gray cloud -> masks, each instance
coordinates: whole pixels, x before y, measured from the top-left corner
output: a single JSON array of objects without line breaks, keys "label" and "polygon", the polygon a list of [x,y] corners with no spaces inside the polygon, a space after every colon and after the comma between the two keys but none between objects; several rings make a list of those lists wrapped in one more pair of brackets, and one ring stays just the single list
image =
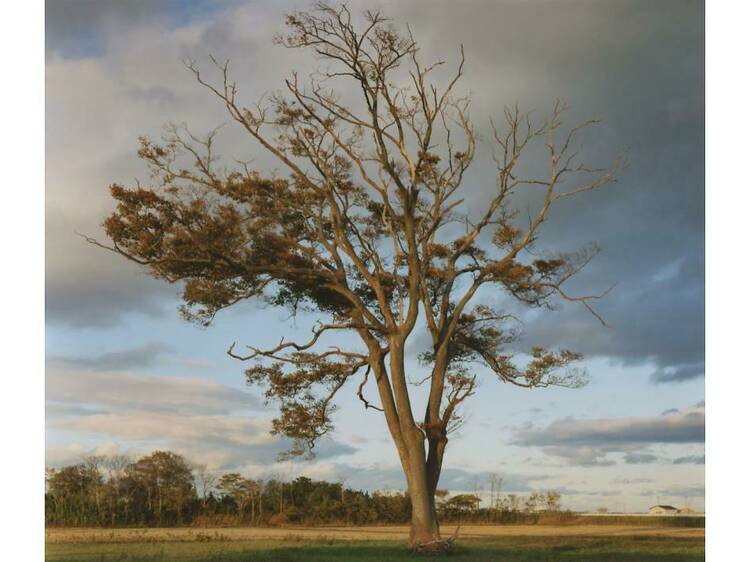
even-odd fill
[{"label": "gray cloud", "polygon": [[612,418],[581,420],[569,418],[554,422],[543,428],[520,429],[515,432],[513,445],[541,447],[546,454],[563,458],[573,465],[584,466],[608,466],[616,463],[607,455],[614,452],[625,452],[624,461],[628,464],[641,464],[654,462],[659,459],[653,454],[639,450],[652,444],[682,444],[701,443],[705,441],[705,423],[703,406],[696,406],[670,414],[650,417]]},{"label": "gray cloud", "polygon": [[[270,434],[271,427],[270,420],[265,417],[218,415],[191,415],[145,411],[125,411],[52,420],[49,424],[52,428],[98,435],[124,442],[154,442],[163,443],[169,448],[216,467],[229,467],[252,461],[259,463],[273,463],[279,454],[291,448],[291,441]],[[331,441],[323,441],[316,448],[316,458],[322,459],[353,453],[357,449],[348,445]]]},{"label": "gray cloud", "polygon": [[635,418],[611,418],[588,420],[565,419],[555,422],[545,428],[516,432],[515,444],[527,446],[553,446],[557,445],[576,446],[623,446],[656,443],[702,443],[705,439],[705,426],[703,408],[691,408],[678,413],[662,416]]},{"label": "gray cloud", "polygon": [[[212,468],[229,470],[249,464],[268,467],[275,464],[280,454],[290,450],[293,445],[289,439],[270,435],[271,426],[268,419],[229,415],[193,416],[159,413],[124,412],[120,413],[98,413],[82,416],[53,419],[48,422],[48,427],[54,430],[74,431],[96,439],[113,440],[118,443],[137,444],[144,453],[151,450],[167,448]],[[322,461],[355,453],[358,449],[347,444],[325,439],[315,447],[315,460]],[[69,455],[56,461],[60,464],[69,459]],[[296,459],[295,464],[306,463],[305,459]]]},{"label": "gray cloud", "polygon": [[705,487],[700,485],[695,486],[678,486],[668,487],[656,490],[645,490],[639,495],[644,496],[667,496],[675,498],[696,497],[705,497]]},{"label": "gray cloud", "polygon": [[615,465],[615,461],[606,457],[609,451],[601,448],[578,446],[574,447],[566,446],[551,446],[545,448],[545,452],[550,455],[564,459],[569,465],[587,467],[605,467]]},{"label": "gray cloud", "polygon": [[705,455],[689,455],[691,456],[678,457],[673,460],[673,464],[677,465],[682,464],[696,464],[705,465]]},{"label": "gray cloud", "polygon": [[624,484],[626,485],[637,484],[651,483],[655,481],[650,478],[630,478],[632,479],[624,478],[617,478],[613,480],[612,479],[611,484]]},{"label": "gray cloud", "polygon": [[668,367],[660,368],[651,375],[652,382],[659,383],[665,383],[680,382],[704,376],[705,372],[705,367],[703,362],[691,364],[684,364],[672,365]]},{"label": "gray cloud", "polygon": [[90,415],[96,413],[105,413],[105,411],[100,408],[78,404],[52,401],[48,401],[45,406],[45,414],[48,420],[50,419],[62,417]]},{"label": "gray cloud", "polygon": [[[49,54],[47,64],[46,133],[47,173],[46,198],[46,316],[49,324],[79,327],[113,327],[131,315],[158,316],[175,313],[178,289],[150,278],[137,267],[108,252],[85,243],[77,232],[105,241],[100,222],[113,210],[107,187],[114,182],[131,183],[135,177],[144,179],[148,174],[136,156],[138,135],[161,136],[165,121],[184,122],[187,118],[195,131],[205,131],[226,120],[225,111],[198,86],[180,61],[185,58],[258,52],[258,58],[243,66],[244,77],[259,81],[254,91],[244,90],[248,95],[259,96],[267,89],[272,74],[278,80],[279,60],[259,55],[270,45],[273,32],[283,23],[278,9],[271,18],[265,6],[246,5],[223,16],[216,12],[216,19],[185,27],[187,20],[174,13],[215,11],[209,3],[195,2],[174,11],[175,2],[93,2],[61,1],[48,10],[47,43]],[[248,142],[237,129],[222,135],[222,146],[237,147],[243,152],[228,155],[248,159]],[[66,43],[92,31],[107,40],[102,49],[84,44],[84,53],[78,53]],[[238,4],[225,1],[223,9]]]},{"label": "gray cloud", "polygon": [[[83,372],[49,369],[46,378],[46,398],[51,403],[59,403],[80,408],[86,407],[108,412],[137,411],[152,414],[157,412],[172,413],[176,415],[209,414],[226,414],[234,411],[258,409],[261,405],[255,396],[245,391],[201,378],[156,376],[124,372]],[[163,428],[153,424],[155,430]]]},{"label": "gray cloud", "polygon": [[658,460],[657,456],[649,453],[645,453],[627,452],[624,457],[625,464],[650,464]]},{"label": "gray cloud", "polygon": [[705,497],[705,487],[701,485],[698,486],[678,486],[670,487],[659,490],[659,494],[672,496],[675,497]]},{"label": "gray cloud", "polygon": [[71,368],[78,368],[98,370],[117,370],[153,366],[159,358],[171,349],[163,343],[151,342],[135,348],[104,353],[96,356],[51,356],[48,361],[54,365]]},{"label": "gray cloud", "polygon": [[123,455],[133,460],[143,452],[135,448],[130,448],[124,449],[118,444],[114,442],[102,442],[92,447],[84,445],[80,443],[70,443],[63,446],[48,447],[45,452],[45,467],[57,468],[74,464],[79,463],[83,457],[93,455],[101,455],[106,456]]},{"label": "gray cloud", "polygon": [[69,217],[65,220],[52,216],[48,208],[47,223],[47,234],[45,309],[46,320],[49,325],[61,325],[77,328],[108,328],[119,324],[127,314],[135,314],[153,318],[160,317],[167,313],[176,314],[176,289],[149,278],[102,250],[89,245],[74,233],[78,228],[89,233],[99,232],[97,221],[104,217],[104,211],[94,217]]},{"label": "gray cloud", "polygon": [[49,0],[45,3],[46,43],[48,51],[70,57],[79,57],[103,54],[106,50],[108,35],[114,32],[131,33],[143,26],[164,27],[172,27],[186,24],[195,17],[213,12],[219,8],[237,4],[237,0],[191,0],[187,3],[183,0],[129,0],[125,2],[118,0]]},{"label": "gray cloud", "polygon": [[[658,368],[650,375],[653,383],[685,382],[703,376],[704,330],[702,261],[694,266],[701,274],[686,274],[662,284],[651,285],[629,272],[618,279],[618,286],[603,300],[595,304],[610,326],[604,329],[583,310],[567,306],[543,321],[539,314],[527,317],[523,344],[538,343],[542,345],[572,348],[592,357],[606,357],[618,360],[624,365],[637,365],[652,361]],[[613,264],[616,257],[602,257],[601,267],[608,267],[614,278],[618,275],[615,271],[623,264]]]},{"label": "gray cloud", "polygon": [[[279,454],[292,448],[290,440],[271,435],[271,421],[257,398],[248,392],[206,379],[192,377],[158,376],[124,372],[82,372],[50,368],[46,377],[47,428],[56,431],[70,431],[108,442],[136,444],[143,449],[168,448],[216,468],[235,467],[251,461],[260,464],[273,463]],[[324,439],[315,448],[317,459],[326,459],[354,453],[357,449],[351,445]],[[62,451],[55,458],[68,458]]]}]

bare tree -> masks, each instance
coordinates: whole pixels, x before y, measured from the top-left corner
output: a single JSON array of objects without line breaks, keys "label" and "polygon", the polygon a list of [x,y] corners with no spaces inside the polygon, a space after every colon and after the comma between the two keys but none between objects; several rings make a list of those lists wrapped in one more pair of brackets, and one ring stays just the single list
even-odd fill
[{"label": "bare tree", "polygon": [[544,497],[545,507],[546,510],[552,512],[556,512],[561,510],[561,493],[554,491],[548,491]]},{"label": "bare tree", "polygon": [[94,480],[93,490],[96,508],[99,515],[101,516],[102,508],[102,491],[101,470],[104,465],[105,467],[106,457],[107,456],[93,454],[83,455],[82,454],[81,459],[85,467],[92,472],[101,476]]},{"label": "bare tree", "polygon": [[107,470],[110,487],[110,515],[111,519],[110,523],[114,526],[116,522],[117,512],[117,506],[120,500],[122,485],[122,480],[126,472],[126,468],[130,465],[132,461],[130,457],[126,455],[120,455],[117,454],[108,456],[104,459],[103,464]]},{"label": "bare tree", "polygon": [[340,499],[343,511],[344,511],[347,524],[349,524],[350,520],[350,508],[346,501],[346,484],[348,477],[343,474],[338,474],[336,480],[340,487]]},{"label": "bare tree", "polygon": [[[411,544],[420,551],[447,548],[440,535],[434,501],[449,433],[462,420],[461,405],[475,392],[480,363],[500,381],[526,388],[583,385],[585,373],[570,366],[582,356],[570,350],[529,349],[526,362],[516,363],[507,346],[519,336],[511,313],[476,302],[480,289],[489,288],[529,307],[551,307],[557,298],[578,303],[597,315],[591,304],[597,295],[573,295],[565,284],[585,267],[597,251],[594,247],[563,255],[544,255],[538,247],[543,225],[555,203],[599,188],[615,178],[615,171],[580,163],[577,135],[594,120],[564,129],[564,104],[556,104],[549,117],[538,122],[516,108],[503,111],[503,126],[493,127],[496,180],[490,199],[476,217],[467,211],[463,179],[476,154],[477,135],[469,115],[470,99],[455,93],[465,68],[463,48],[456,72],[441,85],[435,76],[444,63],[424,64],[411,32],[400,33],[382,13],[367,11],[359,21],[347,8],[319,4],[312,10],[287,16],[288,34],[276,39],[283,47],[313,51],[322,64],[306,81],[294,73],[285,83],[285,91],[252,106],[243,105],[226,63],[217,63],[219,81],[208,78],[193,62],[186,63],[199,82],[217,96],[232,117],[281,167],[284,173],[265,175],[242,162],[235,171],[218,167],[213,132],[204,138],[171,126],[161,143],[142,138],[139,154],[153,173],[150,185],[110,187],[118,208],[104,223],[111,250],[145,267],[155,277],[184,284],[184,316],[207,326],[219,311],[246,299],[261,298],[272,305],[321,314],[308,342],[282,341],[271,349],[229,347],[230,356],[254,363],[246,370],[247,381],[265,386],[266,399],[280,403],[273,430],[294,440],[293,454],[310,453],[318,440],[333,429],[334,396],[350,382],[366,410],[382,415],[398,452],[412,504]],[[422,417],[413,411],[405,359],[406,345],[421,317],[430,332],[431,346],[420,358],[428,365],[427,406]],[[350,349],[323,346],[328,334],[355,333],[361,344]],[[523,217],[512,204],[518,193],[535,192],[539,206]],[[547,171],[541,178],[521,173],[537,153],[531,147],[540,146]],[[368,380],[374,382],[379,401],[365,396]],[[359,98],[348,105],[336,91]]]},{"label": "bare tree", "polygon": [[103,463],[108,472],[108,478],[111,480],[117,480],[123,477],[126,467],[133,461],[128,455],[110,455],[104,459]]},{"label": "bare tree", "polygon": [[502,483],[503,479],[499,473],[495,472],[490,474],[490,485],[491,489],[490,498],[490,512],[492,520],[494,521],[496,514],[497,509],[497,505],[501,491]]},{"label": "bare tree", "polygon": [[213,490],[219,478],[216,473],[211,471],[203,464],[195,464],[192,468],[195,479],[200,488],[201,496],[204,506],[205,506],[209,493]]}]

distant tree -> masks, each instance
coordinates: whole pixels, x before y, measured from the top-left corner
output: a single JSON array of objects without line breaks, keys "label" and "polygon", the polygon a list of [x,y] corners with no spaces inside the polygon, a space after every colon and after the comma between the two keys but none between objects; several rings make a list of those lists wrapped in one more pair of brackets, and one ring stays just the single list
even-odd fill
[{"label": "distant tree", "polygon": [[544,501],[543,495],[537,492],[532,492],[526,499],[524,503],[524,510],[527,512],[532,513],[539,510],[542,505],[543,499]]},{"label": "distant tree", "polygon": [[[45,518],[48,525],[85,526],[129,525],[150,526],[177,526],[187,524],[207,524],[214,518],[222,524],[284,525],[288,523],[317,524],[365,524],[370,523],[403,524],[411,520],[411,503],[409,495],[398,491],[366,492],[345,488],[342,494],[342,482],[318,481],[302,476],[284,482],[284,503],[280,503],[281,481],[276,478],[265,482],[248,478],[238,473],[229,473],[222,476],[204,501],[196,495],[184,458],[168,451],[158,451],[121,467],[126,457],[108,457],[98,463],[82,463],[57,469],[46,468]],[[451,521],[488,522],[499,516],[506,522],[535,521],[535,513],[525,515],[518,512],[523,498],[513,495],[498,499],[497,508],[481,507],[481,498],[475,494],[460,494],[452,497],[447,490],[438,489],[435,493],[439,515]],[[557,492],[534,493],[523,500],[532,502],[536,511],[553,508],[560,498]],[[104,480],[99,466],[106,467],[109,476]],[[97,494],[101,494],[100,502],[97,506]]]},{"label": "distant tree", "polygon": [[103,465],[106,469],[108,473],[108,479],[113,480],[119,479],[124,476],[125,470],[132,461],[130,457],[126,455],[111,455],[106,457],[105,457]]},{"label": "distant tree", "polygon": [[182,523],[185,505],[195,494],[192,472],[188,464],[182,456],[168,451],[157,451],[128,466],[126,470],[126,477],[134,491],[146,500],[149,511],[155,514],[156,520],[159,525],[174,522],[178,524]]},{"label": "distant tree", "polygon": [[508,494],[506,497],[499,500],[499,504],[502,510],[512,512],[518,512],[520,509],[521,498],[516,494]]},{"label": "distant tree", "polygon": [[[107,457],[104,455],[100,455],[91,454],[82,456],[83,463],[93,473],[102,475],[102,471],[106,464]],[[101,476],[92,487],[92,491],[99,519],[101,518],[105,508],[104,501],[105,488],[103,479]]]},{"label": "distant tree", "polygon": [[194,478],[198,486],[202,501],[205,504],[208,498],[209,494],[216,484],[218,480],[218,477],[216,473],[211,471],[203,464],[193,465],[192,469],[194,474]]},{"label": "distant tree", "polygon": [[377,491],[372,494],[372,498],[378,521],[384,523],[402,523],[409,520],[411,516],[411,505],[409,496],[400,492],[385,492]]},{"label": "distant tree", "polygon": [[473,513],[478,509],[482,499],[477,494],[459,494],[443,501],[441,505],[443,510],[447,515],[460,518],[463,516]]},{"label": "distant tree", "polygon": [[497,473],[491,473],[490,476],[490,506],[493,510],[496,507],[497,499],[501,491],[503,478]]},{"label": "distant tree", "polygon": [[76,525],[90,524],[96,522],[100,515],[96,501],[97,495],[102,483],[102,475],[96,468],[84,463],[64,467],[58,471],[54,470],[47,471],[47,490],[52,502],[51,509],[53,518]]},{"label": "distant tree", "polygon": [[438,507],[440,506],[440,504],[446,501],[450,494],[448,490],[442,489],[436,489],[434,494],[435,496]]},{"label": "distant tree", "polygon": [[238,473],[229,473],[221,476],[218,481],[216,488],[222,493],[229,496],[235,501],[240,517],[243,517],[248,506],[251,508],[251,518],[254,523],[255,517],[255,505],[259,490],[258,485],[253,481],[243,477]]},{"label": "distant tree", "polygon": [[110,522],[111,525],[116,525],[118,514],[121,504],[125,504],[122,491],[122,480],[125,475],[126,468],[133,461],[126,455],[116,455],[105,456],[103,462],[103,466],[107,472],[107,484],[105,490],[108,500],[108,507]]},{"label": "distant tree", "polygon": [[346,483],[347,477],[343,475],[339,475],[337,479],[340,484],[340,491],[341,495],[340,499],[341,505],[345,512],[347,521],[351,520],[349,507],[346,501]]},{"label": "distant tree", "polygon": [[490,500],[489,504],[490,516],[490,521],[494,522],[496,518],[496,513],[499,507],[499,497],[502,486],[502,477],[497,473],[491,473],[489,478],[490,482]]},{"label": "distant tree", "polygon": [[[469,116],[469,99],[454,92],[464,73],[463,49],[457,71],[441,88],[433,77],[442,63],[424,64],[411,33],[401,34],[381,12],[365,12],[361,28],[347,8],[319,4],[311,11],[291,14],[285,19],[290,32],[277,42],[290,49],[307,49],[323,61],[306,85],[297,73],[285,82],[286,90],[256,105],[243,105],[227,64],[217,64],[221,77],[216,84],[189,61],[197,81],[216,95],[232,117],[281,166],[281,173],[257,171],[245,163],[232,170],[218,166],[213,132],[203,139],[172,125],[161,143],[142,138],[139,154],[152,172],[150,184],[110,187],[117,209],[104,223],[111,250],[146,268],[154,277],[183,285],[184,316],[207,326],[219,311],[249,298],[323,316],[307,342],[282,341],[271,349],[228,350],[232,357],[255,363],[245,371],[249,382],[266,386],[266,399],[280,403],[273,430],[294,440],[293,455],[311,452],[316,442],[333,429],[334,397],[348,383],[353,382],[364,408],[382,412],[402,465],[411,501],[411,544],[417,549],[443,549],[434,503],[449,433],[462,422],[461,405],[476,389],[479,361],[500,381],[526,388],[583,385],[584,373],[569,366],[582,357],[574,351],[531,347],[524,362],[516,363],[507,346],[518,337],[510,311],[475,303],[482,288],[533,308],[551,307],[555,298],[576,302],[591,310],[592,295],[573,295],[564,285],[587,265],[597,250],[593,246],[568,254],[550,254],[541,247],[542,226],[555,202],[597,189],[615,178],[614,170],[588,166],[579,160],[578,133],[594,121],[563,129],[564,105],[556,104],[549,118],[537,123],[516,108],[504,110],[504,127],[494,128],[495,183],[486,189],[491,198],[474,214],[465,200],[478,197],[480,187],[461,192],[466,173],[476,156],[477,135]],[[421,315],[427,327],[431,346],[420,357],[429,369],[427,405],[422,420],[413,411],[404,353]],[[353,332],[361,343],[353,348],[321,347],[330,333]],[[538,158],[547,169],[543,176],[523,175]],[[379,406],[364,396],[371,376],[377,388]],[[521,216],[515,205],[536,201],[537,209]],[[358,97],[350,106],[333,88]]]},{"label": "distant tree", "polygon": [[264,495],[266,488],[266,482],[259,478],[256,482],[258,498],[258,516],[257,521],[263,521],[263,503]]},{"label": "distant tree", "polygon": [[549,491],[544,495],[545,506],[545,510],[555,512],[560,511],[561,507],[561,493],[553,491]]}]

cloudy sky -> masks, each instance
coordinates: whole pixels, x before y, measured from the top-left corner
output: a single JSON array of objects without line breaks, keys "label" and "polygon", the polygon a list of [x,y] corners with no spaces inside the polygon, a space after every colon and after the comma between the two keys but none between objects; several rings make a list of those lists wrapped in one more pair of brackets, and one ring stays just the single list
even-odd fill
[{"label": "cloudy sky", "polygon": [[[455,491],[488,489],[488,475],[501,474],[504,491],[561,490],[566,507],[641,510],[658,501],[703,508],[704,482],[704,143],[703,4],[696,1],[473,0],[459,1],[350,3],[354,11],[379,6],[398,22],[409,23],[426,59],[441,58],[455,62],[459,43],[468,57],[463,88],[473,96],[472,116],[480,133],[487,135],[489,119],[509,103],[544,113],[558,97],[572,104],[571,121],[596,116],[604,120],[586,151],[592,161],[606,161],[625,151],[630,165],[617,184],[556,209],[544,233],[552,248],[572,250],[595,240],[604,250],[579,281],[581,288],[616,287],[598,307],[610,326],[605,329],[580,308],[562,305],[553,314],[525,314],[524,347],[536,343],[582,350],[591,381],[586,388],[527,391],[500,385],[487,375],[472,402],[466,424],[450,443],[441,486]],[[100,222],[112,210],[107,185],[148,177],[136,156],[138,135],[160,136],[165,122],[187,123],[199,133],[225,122],[220,141],[228,156],[265,162],[257,147],[230,123],[220,104],[194,82],[180,61],[189,57],[206,66],[208,55],[231,59],[242,97],[249,101],[280,87],[291,70],[307,71],[314,62],[272,44],[273,34],[282,30],[283,13],[307,6],[305,2],[48,0],[46,58],[47,464],[71,463],[90,451],[139,454],[166,446],[217,470],[237,469],[256,476],[307,474],[369,489],[405,487],[393,448],[378,413],[364,412],[353,391],[341,397],[335,436],[321,446],[316,460],[289,464],[274,461],[287,444],[267,434],[273,412],[243,380],[243,366],[224,355],[230,343],[276,344],[282,335],[307,332],[311,318],[287,321],[285,313],[249,303],[220,316],[210,329],[200,329],[179,319],[177,289],[153,281],[135,266],[86,244],[76,232],[101,237]],[[483,147],[470,177],[474,208],[493,187],[490,151]],[[410,349],[416,377],[420,337]],[[484,293],[486,302],[503,305],[502,294]]]}]

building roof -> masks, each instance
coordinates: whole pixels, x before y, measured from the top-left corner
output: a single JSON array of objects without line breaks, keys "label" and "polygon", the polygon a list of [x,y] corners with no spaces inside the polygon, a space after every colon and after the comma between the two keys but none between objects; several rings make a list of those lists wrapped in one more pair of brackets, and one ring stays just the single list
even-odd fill
[{"label": "building roof", "polygon": [[673,506],[669,505],[656,505],[649,508],[650,509],[659,508],[671,510],[677,510],[677,508]]}]

